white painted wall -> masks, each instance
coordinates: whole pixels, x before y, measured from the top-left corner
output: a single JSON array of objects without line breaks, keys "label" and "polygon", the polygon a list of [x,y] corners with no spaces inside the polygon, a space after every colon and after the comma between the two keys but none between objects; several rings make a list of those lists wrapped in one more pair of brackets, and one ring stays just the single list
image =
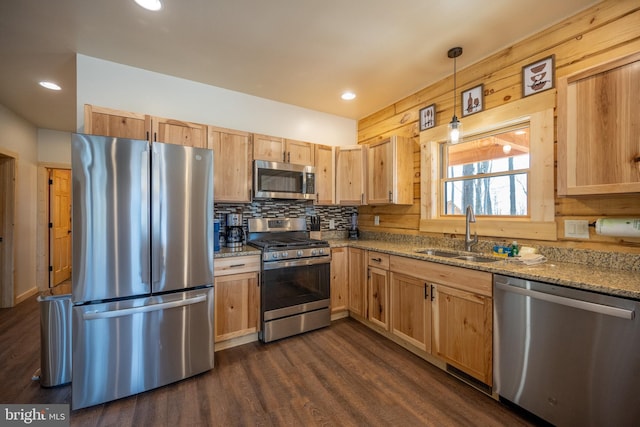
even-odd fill
[{"label": "white painted wall", "polygon": [[357,121],[290,105],[191,81],[82,55],[77,55],[77,129],[82,132],[84,125],[83,104],[90,104],[128,111],[252,132],[329,145],[351,145],[357,143]]},{"label": "white painted wall", "polygon": [[58,131],[46,129],[38,129],[37,133],[38,143],[38,161],[45,164],[54,165],[58,167],[71,166],[71,134],[67,132]]},{"label": "white painted wall", "polygon": [[15,288],[14,297],[19,297],[23,294],[37,288],[36,279],[36,231],[37,209],[36,197],[37,189],[37,128],[0,104],[0,152],[17,158],[16,165],[16,191],[14,233],[14,248]]}]

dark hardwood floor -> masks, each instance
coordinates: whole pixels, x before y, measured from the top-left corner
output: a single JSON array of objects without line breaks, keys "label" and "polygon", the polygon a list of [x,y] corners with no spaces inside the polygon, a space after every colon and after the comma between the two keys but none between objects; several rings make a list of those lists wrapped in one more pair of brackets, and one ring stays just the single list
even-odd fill
[{"label": "dark hardwood floor", "polygon": [[[71,413],[71,426],[285,426],[524,426],[533,424],[505,406],[428,363],[352,319],[344,319],[334,323],[328,328],[268,344],[253,343],[217,352],[215,369],[199,376],[131,397]],[[0,403],[71,403],[71,386],[44,389],[31,377],[39,367],[40,350],[39,331],[39,309],[34,297],[11,309],[0,309]]]}]

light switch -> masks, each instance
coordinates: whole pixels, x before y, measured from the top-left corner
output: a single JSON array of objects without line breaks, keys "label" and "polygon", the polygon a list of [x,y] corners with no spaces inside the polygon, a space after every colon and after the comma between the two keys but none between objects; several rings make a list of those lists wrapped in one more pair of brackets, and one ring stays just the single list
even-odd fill
[{"label": "light switch", "polygon": [[588,220],[564,220],[564,237],[569,238],[574,238],[589,239],[589,235]]},{"label": "light switch", "polygon": [[329,229],[333,230],[334,228],[335,230],[335,221],[334,219],[330,219],[329,222]]},{"label": "light switch", "polygon": [[375,216],[374,217],[374,225],[376,225],[376,226],[380,224],[379,216],[377,215]]}]

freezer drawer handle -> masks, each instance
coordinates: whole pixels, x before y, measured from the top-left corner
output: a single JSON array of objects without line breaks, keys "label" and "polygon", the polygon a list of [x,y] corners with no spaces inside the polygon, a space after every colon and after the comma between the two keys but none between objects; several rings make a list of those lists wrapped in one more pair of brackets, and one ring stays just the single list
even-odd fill
[{"label": "freezer drawer handle", "polygon": [[83,319],[88,320],[101,319],[119,317],[140,313],[144,313],[153,311],[162,310],[196,304],[205,301],[208,297],[205,295],[201,295],[187,299],[151,305],[146,306],[136,307],[113,311],[95,311],[83,313]]},{"label": "freezer drawer handle", "polygon": [[613,316],[629,320],[634,319],[635,314],[634,310],[630,310],[593,303],[585,301],[569,298],[521,288],[501,283],[495,283],[496,288],[507,292],[511,292],[541,300],[601,314]]}]

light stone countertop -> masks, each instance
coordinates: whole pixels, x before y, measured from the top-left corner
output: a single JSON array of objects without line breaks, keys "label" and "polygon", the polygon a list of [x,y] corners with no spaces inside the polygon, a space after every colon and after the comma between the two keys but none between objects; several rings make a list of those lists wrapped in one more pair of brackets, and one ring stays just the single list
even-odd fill
[{"label": "light stone countertop", "polygon": [[244,245],[243,246],[236,248],[221,247],[220,251],[215,252],[214,259],[233,257],[244,256],[257,255],[261,255],[261,250],[252,246]]},{"label": "light stone countertop", "polygon": [[626,271],[566,262],[548,261],[542,264],[530,266],[515,263],[506,259],[497,262],[483,263],[440,257],[415,252],[419,249],[438,248],[434,246],[422,247],[411,243],[388,242],[383,240],[363,240],[329,239],[330,247],[353,247],[422,260],[494,273],[525,279],[538,281],[611,295],[640,300],[640,274],[636,271]]},{"label": "light stone countertop", "polygon": [[[383,240],[372,240],[326,239],[332,247],[353,247],[422,260],[494,273],[525,279],[538,281],[611,295],[640,300],[640,274],[636,271],[627,271],[567,262],[551,261],[536,265],[528,266],[511,262],[507,259],[489,263],[482,263],[435,256],[416,252],[417,250],[429,248],[438,248],[438,246],[419,246],[412,242],[391,242]],[[214,259],[252,255],[261,255],[261,250],[250,246],[243,246],[236,249],[223,247],[220,251],[215,253]],[[442,247],[441,249],[450,250],[451,248]]]}]

